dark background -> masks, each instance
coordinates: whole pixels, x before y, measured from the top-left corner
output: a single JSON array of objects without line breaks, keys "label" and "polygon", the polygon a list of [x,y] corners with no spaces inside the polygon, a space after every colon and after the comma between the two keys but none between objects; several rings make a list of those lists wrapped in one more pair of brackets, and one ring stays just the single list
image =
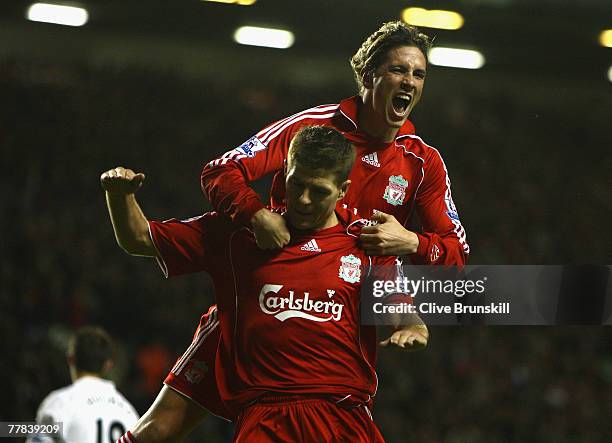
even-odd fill
[{"label": "dark background", "polygon": [[[177,2],[100,0],[83,2],[90,10],[90,22],[81,29],[25,21],[26,1],[0,2],[0,126],[1,184],[0,331],[2,342],[0,420],[30,420],[49,391],[70,383],[63,357],[66,336],[80,324],[104,325],[121,343],[120,360],[113,375],[119,387],[142,415],[151,403],[168,368],[188,344],[200,314],[214,300],[209,279],[202,275],[165,281],[153,261],[126,256],[115,243],[98,179],[102,172],[119,164],[148,174],[139,198],[146,214],[155,219],[192,216],[209,208],[199,190],[199,173],[205,161],[241,143],[267,123],[314,105],[336,102],[356,92],[347,58],[384,21],[397,19],[403,6],[446,7],[463,13],[467,25],[458,31],[423,30],[436,36],[436,44],[479,48],[488,59],[484,69],[473,71],[430,66],[423,99],[412,115],[418,134],[441,151],[450,173],[454,197],[472,249],[470,264],[610,264],[611,148],[612,85],[607,78],[612,49],[598,46],[599,31],[611,27],[612,3],[605,1],[464,0],[459,2],[343,1],[298,2],[262,0],[249,7],[190,1]],[[382,350],[375,417],[388,442],[607,442],[611,436],[612,332],[606,327],[434,327],[427,351],[411,354]],[[287,27],[296,33],[296,45],[288,51],[240,46],[230,39],[235,27],[248,24]],[[208,418],[191,441],[230,442],[231,428],[216,418]],[[266,181],[257,187],[265,193]]]}]

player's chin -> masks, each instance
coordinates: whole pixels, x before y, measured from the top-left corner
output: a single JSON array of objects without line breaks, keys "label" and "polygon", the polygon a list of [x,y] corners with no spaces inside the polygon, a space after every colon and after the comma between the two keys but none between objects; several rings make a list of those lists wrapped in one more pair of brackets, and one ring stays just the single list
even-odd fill
[{"label": "player's chin", "polygon": [[389,127],[396,128],[401,128],[405,122],[407,118],[407,115],[400,118],[392,114],[387,116],[387,124]]},{"label": "player's chin", "polygon": [[290,222],[293,227],[300,230],[308,230],[313,228],[314,222],[301,216],[293,216],[295,217],[290,217]]},{"label": "player's chin", "polygon": [[314,222],[305,223],[303,228],[300,229],[307,230],[315,230],[313,231],[320,230],[321,228],[321,223],[317,221],[312,221]]}]

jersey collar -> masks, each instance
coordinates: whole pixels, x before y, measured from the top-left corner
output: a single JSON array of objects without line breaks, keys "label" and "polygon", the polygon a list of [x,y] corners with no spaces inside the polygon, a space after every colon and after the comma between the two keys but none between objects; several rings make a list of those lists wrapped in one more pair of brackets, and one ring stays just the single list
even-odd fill
[{"label": "jersey collar", "polygon": [[[362,106],[361,96],[352,96],[341,101],[336,116],[335,117],[348,122],[354,127],[353,132],[358,130],[358,121],[357,116],[359,107]],[[415,134],[415,128],[412,122],[407,119],[398,132],[395,139],[409,135]]]},{"label": "jersey collar", "polygon": [[78,379],[73,382],[73,384],[79,384],[77,385],[86,384],[97,384],[101,385],[114,386],[114,382],[110,380],[95,376],[89,375],[85,375],[78,378]]}]

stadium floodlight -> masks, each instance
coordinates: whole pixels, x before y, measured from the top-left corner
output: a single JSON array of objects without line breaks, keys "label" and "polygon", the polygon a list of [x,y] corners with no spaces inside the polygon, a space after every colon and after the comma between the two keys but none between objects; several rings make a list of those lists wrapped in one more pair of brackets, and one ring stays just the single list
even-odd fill
[{"label": "stadium floodlight", "polygon": [[30,6],[27,11],[26,16],[27,19],[33,21],[78,27],[86,24],[88,20],[88,13],[86,9],[78,7],[44,3],[35,3]]},{"label": "stadium floodlight", "polygon": [[238,43],[247,45],[284,49],[291,47],[294,42],[294,36],[292,32],[286,30],[248,26],[244,26],[237,29],[234,34],[234,40]]},{"label": "stadium floodlight", "polygon": [[470,69],[479,69],[485,64],[485,58],[483,54],[477,51],[473,50],[460,49],[444,47],[436,47],[429,50],[428,58],[431,64],[441,66]]},{"label": "stadium floodlight", "polygon": [[602,31],[599,38],[600,44],[605,47],[609,47],[612,48],[612,29],[609,29]]},{"label": "stadium floodlight", "polygon": [[235,4],[245,6],[249,6],[254,4],[257,0],[201,0],[204,1],[229,4]]},{"label": "stadium floodlight", "polygon": [[423,8],[411,7],[403,10],[402,15],[402,20],[407,23],[416,26],[448,30],[456,30],[461,28],[464,23],[464,19],[462,15],[456,12],[443,10],[428,10]]}]

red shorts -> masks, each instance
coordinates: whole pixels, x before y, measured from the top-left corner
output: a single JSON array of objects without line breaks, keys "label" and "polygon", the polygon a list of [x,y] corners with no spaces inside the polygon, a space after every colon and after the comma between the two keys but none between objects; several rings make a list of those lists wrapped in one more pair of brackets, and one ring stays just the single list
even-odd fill
[{"label": "red shorts", "polygon": [[177,361],[164,381],[166,385],[189,398],[211,413],[227,420],[234,421],[235,417],[225,407],[220,399],[215,376],[215,359],[220,337],[219,321],[217,315],[217,305],[212,305],[206,314],[202,315],[191,344],[184,353]]},{"label": "red shorts", "polygon": [[373,443],[384,443],[384,439],[372,419],[369,409],[364,405],[349,407],[340,406],[328,398],[300,395],[290,396],[266,396],[244,409],[238,419],[234,439],[234,443]]}]

